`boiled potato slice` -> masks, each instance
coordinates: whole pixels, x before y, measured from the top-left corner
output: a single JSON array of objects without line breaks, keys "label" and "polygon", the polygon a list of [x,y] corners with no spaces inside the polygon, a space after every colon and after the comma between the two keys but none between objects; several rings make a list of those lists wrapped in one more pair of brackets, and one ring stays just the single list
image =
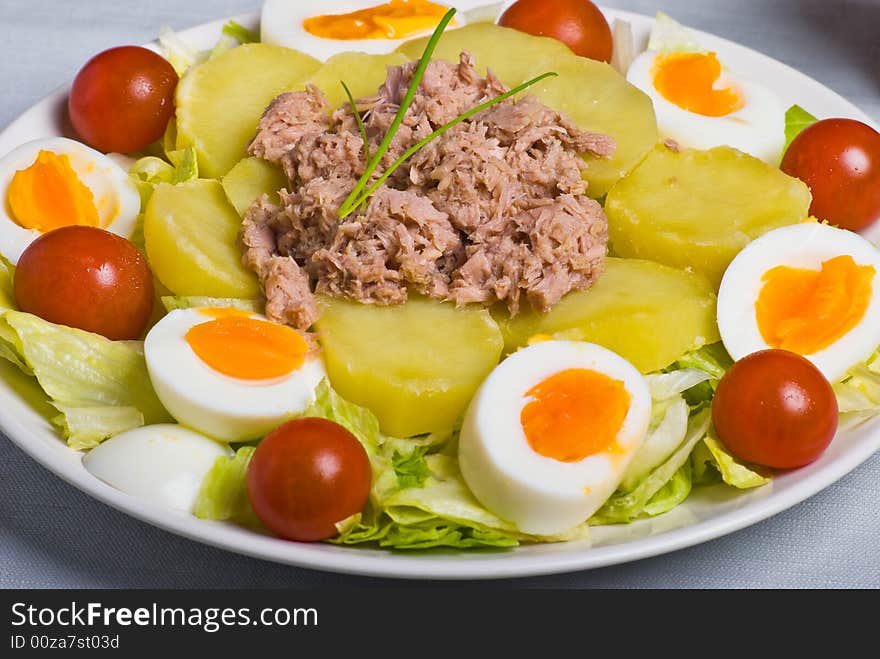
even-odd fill
[{"label": "boiled potato slice", "polygon": [[589,184],[587,194],[595,199],[604,196],[616,182],[628,174],[658,142],[658,130],[652,101],[646,94],[628,82],[607,64],[582,57],[566,56],[553,63],[552,70],[558,73],[558,77],[546,79],[532,88],[531,92],[547,105],[566,115],[581,129],[613,136],[618,144],[614,153],[609,159],[586,155],[588,166],[585,176]]},{"label": "boiled potato slice", "polygon": [[222,186],[228,200],[242,217],[254,201],[265,194],[269,195],[271,203],[279,204],[278,191],[287,186],[288,181],[280,168],[264,160],[254,157],[249,157],[241,160],[222,178]]},{"label": "boiled potato slice", "polygon": [[385,55],[372,55],[356,52],[343,52],[331,57],[305,81],[318,87],[324,93],[331,107],[335,108],[349,101],[340,82],[345,82],[355,99],[374,95],[385,80],[388,67],[406,63],[409,59],[401,53],[392,53]]},{"label": "boiled potato slice", "polygon": [[292,88],[319,68],[320,61],[298,51],[282,47],[256,43],[243,45],[194,67],[183,76],[176,90],[177,132],[176,145],[178,149],[194,146],[197,154],[200,174],[205,177],[216,178],[226,174],[246,153],[247,146],[255,134],[260,117],[270,102],[279,94]]},{"label": "boiled potato slice", "polygon": [[343,397],[369,408],[377,415],[383,432],[402,437],[451,429],[488,373],[498,364],[504,342],[498,327],[487,311],[480,309],[456,309],[452,304],[413,298],[403,305],[385,306],[368,305],[337,299],[323,298],[317,329],[330,382]]},{"label": "boiled potato slice", "polygon": [[[460,53],[466,50],[474,56],[477,69],[484,76],[487,68],[507,85],[514,86],[547,71],[554,70],[555,63],[562,58],[575,57],[569,48],[556,39],[545,37],[536,37],[517,30],[483,22],[469,25],[445,32],[439,41],[432,58],[458,62]],[[403,43],[397,50],[411,60],[420,59],[429,38],[423,37]]]},{"label": "boiled potato slice", "polygon": [[[544,80],[528,90],[549,106],[565,114],[582,129],[611,135],[617,142],[617,150],[611,159],[588,158],[589,167],[585,176],[589,183],[588,194],[595,199],[604,196],[616,181],[633,169],[657,142],[658,134],[653,105],[649,97],[628,82],[607,64],[576,56],[564,45],[555,39],[534,36],[488,23],[477,23],[443,34],[434,53],[435,58],[457,61],[462,49],[473,53],[479,72],[484,73],[487,67],[507,85],[512,87],[547,71],[557,72],[558,77]],[[420,57],[428,39],[419,39],[402,44],[399,51],[414,59]]]},{"label": "boiled potato slice", "polygon": [[807,217],[811,201],[810,191],[805,184],[758,159],[728,147],[721,147],[706,151],[688,149],[676,152],[660,144],[628,177],[618,183],[608,195],[605,206],[613,250],[619,256],[649,259],[679,268],[689,267],[705,275],[716,289],[727,266],[736,254],[752,240],[772,229],[802,221]]},{"label": "boiled potato slice", "polygon": [[227,200],[221,184],[214,180],[197,179],[177,185],[163,183],[158,185],[146,208],[144,230],[147,257],[155,277],[175,295],[240,298],[253,298],[259,293],[259,287],[256,276],[242,266],[237,237],[241,224],[241,218]]},{"label": "boiled potato slice", "polygon": [[613,258],[607,258],[605,273],[591,289],[567,294],[550,312],[525,311],[510,319],[503,311],[495,314],[504,335],[507,352],[526,345],[532,337],[546,335],[562,339],[591,341],[610,349],[632,362],[641,372],[646,373],[664,368],[688,352],[719,340],[715,317],[716,298],[707,281],[701,276],[648,261]]}]

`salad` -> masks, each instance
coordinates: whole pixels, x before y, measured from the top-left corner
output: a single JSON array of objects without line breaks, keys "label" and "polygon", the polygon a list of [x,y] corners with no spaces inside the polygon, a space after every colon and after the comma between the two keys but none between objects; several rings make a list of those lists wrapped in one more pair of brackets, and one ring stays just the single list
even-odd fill
[{"label": "salad", "polygon": [[124,46],[98,54],[76,75],[67,109],[77,136],[30,141],[0,159],[0,356],[36,379],[56,414],[51,421],[94,476],[122,491],[207,520],[226,521],[286,539],[401,549],[504,547],[587,538],[592,526],[627,523],[669,512],[701,487],[755,488],[819,458],[841,428],[880,415],[880,250],[858,233],[880,219],[880,133],[855,119],[817,117],[757,81],[746,78],[686,28],[660,13],[646,50],[638,54],[626,23],[610,24],[588,0],[436,3],[428,0],[314,4],[267,0],[258,35],[230,21],[215,48],[201,53],[164,29],[155,50]]}]

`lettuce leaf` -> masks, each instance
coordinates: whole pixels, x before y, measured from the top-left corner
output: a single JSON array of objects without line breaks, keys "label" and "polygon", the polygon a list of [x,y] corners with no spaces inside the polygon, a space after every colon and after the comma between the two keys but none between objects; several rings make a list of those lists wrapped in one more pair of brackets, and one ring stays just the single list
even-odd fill
[{"label": "lettuce leaf", "polygon": [[785,133],[786,139],[785,146],[782,152],[784,155],[795,138],[805,129],[819,120],[816,117],[798,105],[793,105],[785,112]]},{"label": "lettuce leaf", "polygon": [[189,147],[184,149],[167,152],[168,161],[153,155],[146,156],[136,160],[129,170],[129,176],[134,181],[141,198],[141,207],[142,213],[146,208],[147,204],[156,186],[160,183],[179,184],[198,178],[198,165],[194,147]]},{"label": "lettuce leaf", "polygon": [[[668,459],[651,472],[637,487],[627,492],[618,492],[612,495],[590,520],[590,524],[607,524],[626,523],[636,519],[658,513],[653,511],[665,512],[682,500],[690,489],[690,476],[688,471],[687,486],[683,486],[684,476],[676,474],[686,465],[695,446],[706,436],[710,423],[710,411],[705,409],[691,416],[688,423],[686,436],[681,444]],[[677,477],[681,480],[666,489],[667,484]]]},{"label": "lettuce leaf", "polygon": [[6,358],[27,374],[35,377],[60,415],[52,420],[60,429],[71,447],[78,449],[92,448],[108,437],[141,425],[172,421],[156,396],[148,375],[141,342],[109,340],[99,335],[50,323],[30,314],[9,310],[0,316],[0,357]]},{"label": "lettuce leaf", "polygon": [[414,487],[423,487],[431,472],[425,457],[428,447],[422,447],[416,446],[406,455],[397,450],[392,453],[392,465],[396,475],[399,486],[404,489]]},{"label": "lettuce leaf", "polygon": [[233,457],[222,456],[218,458],[202,482],[193,511],[196,516],[203,519],[220,520],[228,520],[254,528],[258,528],[262,526],[252,508],[246,492],[246,479],[247,469],[256,447],[248,445],[238,449]]},{"label": "lettuce leaf", "polygon": [[739,461],[728,452],[717,438],[710,432],[702,441],[702,449],[697,453],[695,459],[703,462],[702,468],[709,466],[713,467],[720,475],[724,483],[739,489],[747,489],[761,486],[771,481],[768,471],[764,473],[759,472],[757,467],[749,466]]},{"label": "lettuce leaf", "polygon": [[161,299],[162,304],[168,312],[180,309],[187,309],[197,307],[230,308],[239,309],[250,312],[261,313],[262,310],[256,300],[243,299],[239,298],[215,298],[200,296],[162,296]]},{"label": "lettuce leaf", "polygon": [[834,389],[838,402],[839,411],[841,415],[841,425],[849,425],[859,423],[874,417],[880,415],[880,348],[866,362],[853,367],[842,381],[834,385]]},{"label": "lettuce leaf", "polygon": [[679,23],[663,12],[658,12],[649,38],[648,49],[657,52],[706,52],[694,36],[691,30]]},{"label": "lettuce leaf", "polygon": [[0,255],[0,311],[12,309],[16,309],[13,285],[14,271],[14,267]]}]

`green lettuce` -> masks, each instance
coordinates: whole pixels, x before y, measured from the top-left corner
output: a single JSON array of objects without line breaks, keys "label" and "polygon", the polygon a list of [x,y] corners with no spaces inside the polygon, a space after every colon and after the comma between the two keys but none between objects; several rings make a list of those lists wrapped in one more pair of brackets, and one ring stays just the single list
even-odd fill
[{"label": "green lettuce", "polygon": [[14,267],[0,255],[0,311],[12,309],[16,309],[13,285]]},{"label": "green lettuce", "polygon": [[880,415],[880,348],[867,361],[852,368],[841,382],[834,385],[834,390],[836,395],[841,416],[841,425],[852,425]]},{"label": "green lettuce", "polygon": [[154,155],[150,155],[137,159],[129,170],[129,175],[137,187],[141,200],[141,211],[145,210],[148,202],[156,186],[161,183],[177,184],[182,183],[198,178],[198,165],[194,147],[189,147],[184,149],[174,150],[167,152],[168,161]]},{"label": "green lettuce", "polygon": [[200,296],[162,296],[161,300],[163,307],[169,312],[179,309],[187,309],[197,307],[222,308],[230,308],[239,309],[245,311],[258,313],[262,312],[261,306],[255,300],[236,298],[215,298]]},{"label": "green lettuce", "polygon": [[711,467],[719,474],[724,483],[739,489],[747,489],[762,486],[770,481],[769,472],[761,473],[758,467],[750,466],[738,460],[727,451],[711,431],[695,451],[692,462],[699,473],[700,479],[711,482],[712,479],[705,476],[705,470]]},{"label": "green lettuce", "polygon": [[232,457],[222,456],[218,458],[203,480],[193,511],[196,516],[203,519],[218,520],[226,520],[254,528],[260,528],[261,524],[252,508],[246,492],[246,476],[248,466],[255,450],[252,445],[242,446]]},{"label": "green lettuce", "polygon": [[591,524],[607,524],[626,523],[639,518],[665,512],[681,502],[689,494],[691,482],[690,474],[687,464],[694,447],[705,437],[710,425],[710,411],[705,409],[691,416],[688,422],[686,434],[682,443],[666,460],[652,471],[631,491],[623,492],[619,491],[612,495],[590,520]]},{"label": "green lettuce", "polygon": [[692,31],[679,23],[663,12],[657,12],[647,48],[653,51],[662,53],[667,52],[706,52],[696,39]]},{"label": "green lettuce", "polygon": [[819,120],[816,117],[798,105],[793,105],[785,112],[785,133],[786,139],[785,146],[782,152],[784,154],[797,136],[805,129]]},{"label": "green lettuce", "polygon": [[7,310],[0,318],[0,357],[7,359],[28,375],[34,376],[59,413],[52,421],[59,428],[71,447],[78,449],[92,448],[105,439],[126,430],[146,424],[170,422],[170,417],[157,398],[148,375],[141,342],[127,341],[112,341],[96,334],[50,323],[30,314]]},{"label": "green lettuce", "polygon": [[208,50],[200,50],[191,46],[169,27],[164,26],[159,30],[158,43],[162,55],[168,60],[179,76],[183,76],[189,69],[203,62],[214,58],[241,44],[259,41],[257,34],[233,21],[229,21],[223,26],[221,35],[214,47]]},{"label": "green lettuce", "polygon": [[425,457],[428,447],[415,446],[407,455],[395,449],[392,455],[392,465],[400,488],[423,487],[431,472]]}]

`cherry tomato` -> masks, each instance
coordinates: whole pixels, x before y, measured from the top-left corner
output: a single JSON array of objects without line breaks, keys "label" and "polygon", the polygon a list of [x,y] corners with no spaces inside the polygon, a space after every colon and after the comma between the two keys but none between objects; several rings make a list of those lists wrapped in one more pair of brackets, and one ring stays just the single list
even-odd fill
[{"label": "cherry tomato", "polygon": [[287,423],[272,431],[258,446],[249,465],[247,475],[247,492],[254,511],[267,528],[282,538],[298,541],[316,541],[334,536],[337,532],[335,524],[361,511],[366,503],[370,492],[371,470],[368,455],[357,438],[339,424],[321,418],[302,418]]},{"label": "cherry tomato", "polygon": [[564,43],[577,55],[606,62],[611,60],[613,48],[612,34],[608,22],[597,6],[588,0],[518,0],[505,11],[498,21],[500,25],[538,36],[546,36],[554,38]]},{"label": "cherry tomato", "polygon": [[152,274],[145,258],[128,240],[102,229],[84,226],[67,226],[48,232],[33,241],[23,253],[17,265],[14,278],[14,293],[19,309],[36,315],[48,321],[97,333],[114,340],[137,339],[141,336],[151,315],[154,298]]},{"label": "cherry tomato", "polygon": [[161,56],[145,48],[132,46],[124,46],[103,51],[88,61],[75,78],[69,98],[68,107],[71,122],[82,140],[97,150],[127,153],[142,149],[161,137],[174,111],[174,93],[179,79],[172,66]]},{"label": "cherry tomato", "polygon": [[801,467],[817,459],[832,441],[838,425],[838,404],[830,383],[814,365],[802,356],[788,351],[773,349],[756,352],[736,362],[719,382],[712,407],[713,420],[718,437],[730,452],[741,460],[765,466],[783,469]]},{"label": "cherry tomato", "polygon": [[810,187],[814,198],[809,212],[819,219],[846,229],[857,231],[880,219],[880,133],[864,123],[850,119],[826,119],[809,126],[795,138],[786,152],[781,165],[782,171],[803,181]]}]

